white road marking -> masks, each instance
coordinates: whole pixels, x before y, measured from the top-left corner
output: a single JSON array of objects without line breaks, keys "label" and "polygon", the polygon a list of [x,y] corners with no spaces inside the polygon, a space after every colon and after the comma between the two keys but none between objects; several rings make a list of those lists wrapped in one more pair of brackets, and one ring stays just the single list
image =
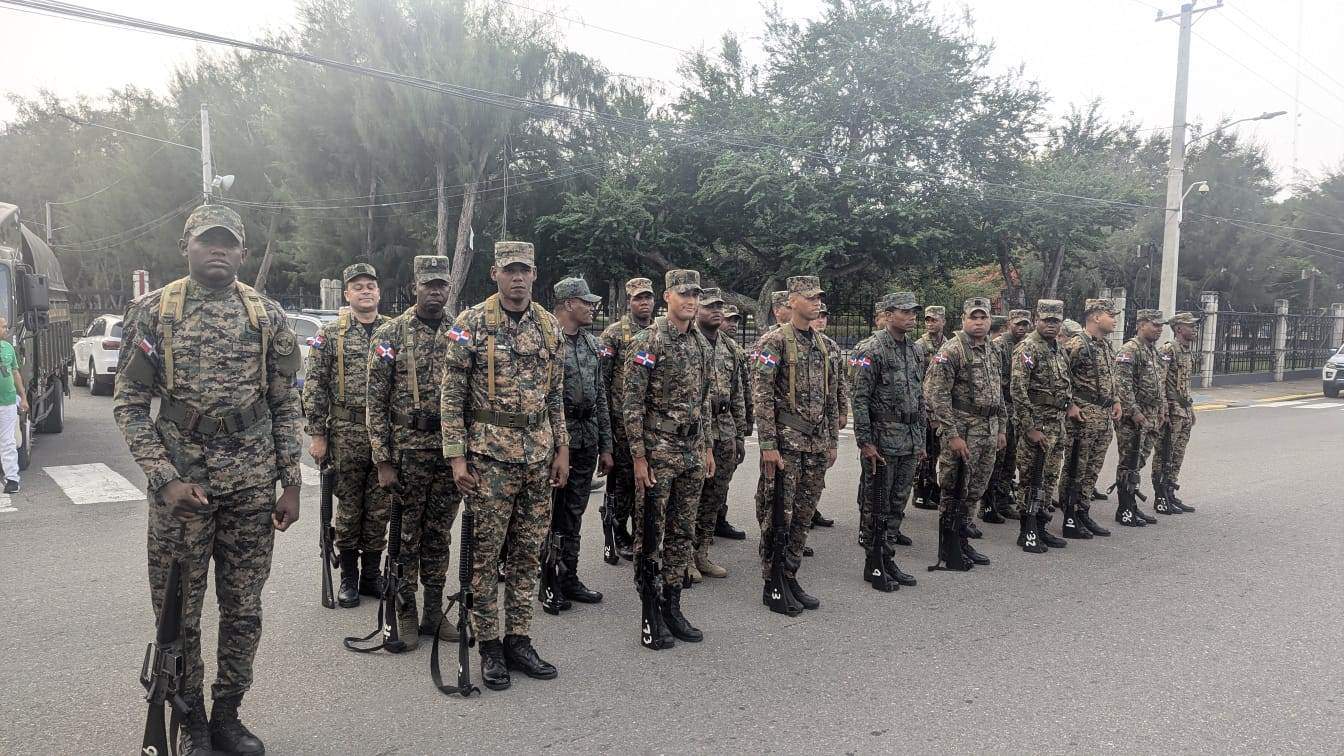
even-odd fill
[{"label": "white road marking", "polygon": [[0,493],[0,513],[10,513],[18,511],[17,508],[13,507],[10,495],[6,494]]},{"label": "white road marking", "polygon": [[316,486],[320,485],[320,472],[315,468],[307,464],[301,463],[301,475],[303,486]]},{"label": "white road marking", "polygon": [[1291,407],[1295,409],[1321,409],[1337,407],[1338,404],[1331,402],[1302,405]]},{"label": "white road marking", "polygon": [[1265,407],[1269,408],[1276,407],[1288,407],[1300,405],[1313,400],[1309,399],[1300,399],[1298,400],[1293,400],[1272,402],[1253,405],[1259,407]]},{"label": "white road marking", "polygon": [[46,467],[42,470],[59,485],[65,494],[76,505],[99,503],[145,500],[146,494],[103,463]]}]

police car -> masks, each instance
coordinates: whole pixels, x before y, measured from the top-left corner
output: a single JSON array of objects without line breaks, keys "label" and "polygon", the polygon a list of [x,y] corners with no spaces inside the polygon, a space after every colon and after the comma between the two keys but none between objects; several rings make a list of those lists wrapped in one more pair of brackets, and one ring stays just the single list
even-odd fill
[{"label": "police car", "polygon": [[1329,397],[1338,397],[1341,387],[1344,383],[1344,344],[1327,362],[1322,369],[1322,377],[1323,393]]}]

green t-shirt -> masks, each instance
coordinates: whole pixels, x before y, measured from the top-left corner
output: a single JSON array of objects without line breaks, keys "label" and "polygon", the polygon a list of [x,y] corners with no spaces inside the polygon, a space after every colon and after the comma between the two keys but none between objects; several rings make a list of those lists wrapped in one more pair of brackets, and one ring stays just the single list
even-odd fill
[{"label": "green t-shirt", "polygon": [[16,353],[13,347],[8,341],[0,340],[0,406],[8,406],[17,403],[17,395],[13,372],[18,369],[19,365]]}]

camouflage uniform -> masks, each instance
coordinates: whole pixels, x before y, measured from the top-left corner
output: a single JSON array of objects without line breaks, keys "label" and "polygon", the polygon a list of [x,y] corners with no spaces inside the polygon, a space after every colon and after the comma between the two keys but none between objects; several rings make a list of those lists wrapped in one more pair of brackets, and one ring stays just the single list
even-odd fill
[{"label": "camouflage uniform", "polygon": [[[622,525],[631,515],[635,498],[635,487],[630,445],[626,436],[623,415],[624,377],[631,358],[630,343],[643,328],[628,313],[618,321],[607,327],[600,336],[600,353],[613,441],[614,466],[607,478],[605,505],[612,507],[615,522]],[[631,278],[625,285],[627,297],[631,298],[644,292],[653,293],[652,282],[647,278]]]},{"label": "camouflage uniform", "polygon": [[[1080,501],[1085,511],[1092,492],[1095,488],[1105,456],[1112,439],[1111,411],[1118,398],[1114,375],[1114,352],[1107,337],[1093,336],[1084,331],[1070,339],[1065,346],[1070,370],[1074,401],[1080,408],[1083,422],[1074,429],[1079,434],[1078,487]],[[1085,314],[1100,310],[1115,313],[1113,305],[1109,299],[1090,299],[1086,301]]]},{"label": "camouflage uniform", "polygon": [[[692,548],[705,469],[704,456],[712,447],[713,409],[710,390],[714,349],[694,326],[681,333],[662,316],[632,340],[624,379],[623,418],[632,458],[645,458],[656,483],[636,499],[633,515],[635,560],[645,554],[644,533],[645,507],[651,507],[656,532],[650,535],[666,586],[679,588],[692,560]],[[666,288],[681,287],[700,289],[697,271],[671,270],[665,276]]]},{"label": "camouflage uniform", "polygon": [[[292,384],[301,360],[296,341],[279,306],[239,281],[215,291],[188,277],[140,297],[127,308],[115,384],[113,415],[149,484],[148,571],[156,617],[162,605],[170,566],[177,557],[183,561],[183,697],[198,696],[203,684],[200,621],[209,568],[213,558],[219,611],[218,664],[212,695],[216,701],[241,697],[253,682],[253,662],[261,634],[261,595],[270,570],[274,533],[271,517],[276,500],[275,481],[288,488],[301,486],[299,455],[300,400]],[[183,238],[193,238],[213,228],[225,228],[242,242],[244,234],[241,218],[224,206],[204,205],[189,216]],[[164,486],[177,479],[202,486],[208,500],[207,511],[179,518],[160,494]],[[150,416],[154,397],[162,398],[157,419]]]},{"label": "camouflage uniform", "polygon": [[[860,482],[860,545],[867,551],[872,538],[874,516],[870,491],[875,484],[885,489],[886,511],[875,514],[885,521],[883,550],[886,555],[893,556],[915,470],[918,451],[924,449],[927,420],[922,389],[923,367],[910,338],[896,339],[889,331],[883,330],[857,344],[853,356],[854,373],[853,390],[854,433],[857,446],[874,445],[884,458],[875,478],[865,463]],[[878,306],[893,309],[913,309],[918,306],[913,293],[904,292],[883,297]]]},{"label": "camouflage uniform", "polygon": [[[564,364],[559,341],[560,326],[555,317],[533,301],[517,321],[505,314],[498,294],[463,312],[441,340],[445,347],[442,398],[442,450],[445,458],[465,457],[477,477],[476,489],[465,497],[475,520],[471,586],[476,596],[472,622],[480,642],[499,639],[498,564],[502,548],[505,555],[505,635],[528,636],[533,612],[531,601],[539,574],[541,543],[549,525],[552,500],[550,465],[557,450],[571,443],[564,416]],[[501,270],[514,262],[535,266],[533,245],[525,242],[496,242],[495,267]]]},{"label": "camouflage uniform", "polygon": [[[1003,425],[1006,441],[1004,448],[996,451],[995,466],[991,476],[990,486],[986,493],[986,497],[998,497],[1001,502],[1011,497],[1016,473],[1016,455],[1017,433],[1013,417],[1011,387],[1012,361],[1013,352],[1022,339],[1015,339],[1010,329],[1005,331],[991,341],[991,346],[997,353],[1000,363],[1002,391],[1007,410]],[[1027,310],[1016,309],[1009,312],[1008,327],[1023,320],[1031,322],[1031,313]]]},{"label": "camouflage uniform", "polygon": [[[789,531],[784,573],[788,577],[795,577],[802,558],[808,530],[822,491],[830,453],[838,444],[839,402],[838,345],[825,334],[795,329],[791,323],[785,323],[761,337],[751,385],[761,451],[778,450],[785,466],[772,477],[760,476],[756,498],[756,511],[762,534],[760,549],[763,577],[769,580],[771,557],[772,508],[776,485],[783,486],[782,495],[785,502],[784,525]],[[807,295],[821,290],[816,276],[797,276],[788,279],[789,292]]]},{"label": "camouflage uniform", "polygon": [[[372,331],[358,321],[347,308],[338,319],[324,324],[311,340],[303,391],[303,402],[307,435],[325,435],[328,443],[328,453],[335,476],[334,494],[338,501],[333,521],[336,533],[336,547],[343,551],[381,552],[385,546],[389,513],[386,495],[378,485],[367,429],[365,402]],[[344,283],[363,275],[377,277],[373,267],[364,262],[346,267],[343,275]],[[374,330],[388,321],[389,317],[378,314],[372,325]]]},{"label": "camouflage uniform", "polygon": [[[1066,440],[1066,413],[1072,402],[1069,368],[1064,352],[1053,339],[1048,340],[1033,329],[1015,349],[1012,358],[1011,390],[1013,410],[1020,438],[1017,454],[1018,475],[1023,484],[1019,497],[1019,515],[1028,512],[1032,469],[1042,454],[1045,458],[1042,487],[1052,496],[1058,485]],[[1058,300],[1040,300],[1037,305],[1037,317],[1062,319],[1063,303]],[[1033,430],[1041,431],[1044,437],[1040,444],[1029,442],[1027,434]]]},{"label": "camouflage uniform", "polygon": [[[940,509],[964,518],[970,503],[978,500],[988,484],[997,448],[997,436],[1002,432],[1006,410],[1001,391],[1000,364],[987,341],[977,345],[961,330],[948,339],[933,357],[924,381],[924,396],[930,423],[936,427],[942,449],[938,461],[938,481],[941,492]],[[961,436],[967,445],[971,460],[966,462],[965,500],[955,499],[956,469],[959,459],[947,446],[947,440]]]},{"label": "camouflage uniform", "polygon": [[[450,562],[451,528],[461,501],[449,468],[440,449],[440,383],[446,357],[445,320],[428,324],[416,315],[415,305],[375,330],[368,364],[367,419],[373,462],[389,462],[396,468],[398,483],[389,496],[399,497],[402,524],[400,554],[405,583],[401,592],[407,605],[414,607],[417,578],[425,587],[426,607],[435,607],[445,585]],[[449,258],[440,256],[416,256],[414,263],[416,283],[448,279]]]},{"label": "camouflage uniform", "polygon": [[[928,421],[925,444],[926,452],[926,462],[918,468],[928,472],[919,474],[920,480],[928,480],[929,489],[926,493],[920,485],[914,493],[917,498],[916,505],[920,504],[919,497],[928,496],[931,500],[940,498],[938,487],[938,476],[935,468],[940,455],[940,442],[935,421],[930,414]],[[926,377],[933,358],[948,340],[941,332],[931,333],[927,331],[915,341],[914,349],[921,362]],[[929,306],[924,309],[925,318],[931,317],[946,318],[946,309],[941,306]],[[937,501],[927,501],[922,504],[926,508],[936,508]]]},{"label": "camouflage uniform", "polygon": [[[1136,439],[1139,446],[1137,470],[1141,470],[1153,448],[1156,437],[1160,430],[1166,403],[1162,372],[1154,345],[1136,335],[1122,346],[1115,356],[1115,382],[1124,417],[1115,430],[1119,458],[1117,466],[1117,480],[1121,480],[1130,470],[1129,450]],[[1140,310],[1137,316],[1138,321],[1162,322],[1161,310]],[[1145,416],[1145,425],[1141,428],[1134,427],[1131,417],[1137,410]]]},{"label": "camouflage uniform", "polygon": [[[1190,385],[1196,363],[1193,346],[1184,346],[1173,336],[1172,340],[1164,344],[1157,350],[1164,372],[1164,389],[1171,435],[1169,457],[1165,470],[1165,481],[1173,485],[1177,484],[1191,432],[1196,421],[1190,390]],[[1194,325],[1196,321],[1189,312],[1175,314],[1169,323]],[[1161,478],[1155,464],[1153,472],[1155,482]]]},{"label": "camouflage uniform", "polygon": [[[725,334],[718,332],[712,340],[707,336],[712,352],[712,359],[709,390],[712,417],[710,435],[715,462],[715,475],[705,479],[701,492],[694,547],[699,552],[713,542],[714,531],[721,509],[726,508],[729,485],[738,464],[737,449],[749,431],[747,422],[745,396],[749,388],[741,371],[743,362],[741,347]],[[701,307],[722,301],[719,289],[706,289],[701,300]]]}]

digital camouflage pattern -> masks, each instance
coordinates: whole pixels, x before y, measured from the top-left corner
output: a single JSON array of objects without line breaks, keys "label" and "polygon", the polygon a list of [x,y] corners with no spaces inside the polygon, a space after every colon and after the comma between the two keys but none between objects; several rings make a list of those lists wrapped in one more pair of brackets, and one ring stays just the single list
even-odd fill
[{"label": "digital camouflage pattern", "polygon": [[712,358],[709,389],[712,418],[710,431],[715,462],[715,475],[705,480],[702,488],[697,518],[694,544],[697,550],[702,543],[712,543],[714,530],[720,508],[726,504],[729,484],[737,465],[737,446],[750,431],[747,421],[745,397],[749,388],[743,379],[737,345],[726,334],[718,333],[712,341]]},{"label": "digital camouflage pattern", "polygon": [[[1123,418],[1115,429],[1118,452],[1117,480],[1121,479],[1123,474],[1130,471],[1127,459],[1127,452],[1137,435],[1139,444],[1138,469],[1142,469],[1152,450],[1166,412],[1166,400],[1163,382],[1164,378],[1154,346],[1136,335],[1122,346],[1115,356],[1115,384],[1122,407]],[[1145,421],[1143,428],[1136,428],[1130,417],[1137,411],[1144,415]]]},{"label": "digital camouflage pattern", "polygon": [[877,465],[877,475],[869,471],[869,463],[864,463],[859,486],[859,545],[865,551],[869,549],[872,540],[873,520],[871,485],[885,486],[886,511],[877,515],[884,523],[883,553],[888,556],[894,555],[900,528],[903,522],[905,506],[914,481],[918,458],[915,454],[899,455],[883,454],[883,464]]},{"label": "digital camouflage pattern", "polygon": [[[317,334],[309,340],[309,353],[303,388],[303,403],[307,435],[325,435],[335,478],[334,494],[338,501],[333,521],[336,532],[336,545],[340,550],[382,551],[386,545],[389,505],[384,491],[378,486],[366,422],[366,397],[371,335],[352,315],[347,315],[343,338],[340,319],[324,323]],[[344,401],[339,390],[337,351],[342,341],[344,350]],[[356,264],[345,269],[347,279],[362,275],[373,275],[368,264]],[[332,416],[331,411],[333,404],[359,418],[358,422]],[[374,322],[375,329],[391,319],[379,313]]]},{"label": "digital camouflage pattern", "polygon": [[[1001,390],[1000,363],[987,341],[975,345],[963,331],[957,331],[932,357],[924,382],[925,405],[942,445],[937,466],[943,511],[950,511],[954,501],[957,515],[965,515],[970,504],[979,499],[987,486],[994,462],[998,434],[1004,431],[1004,416],[1006,412]],[[955,502],[956,459],[947,442],[954,437],[964,438],[970,455],[965,482],[967,498],[960,502]]]},{"label": "digital camouflage pattern", "polygon": [[563,374],[563,402],[571,449],[594,447],[601,453],[610,453],[612,449],[611,413],[607,403],[607,392],[603,382],[603,371],[600,355],[602,349],[596,337],[582,328],[575,337],[563,336],[562,341],[564,365]]},{"label": "digital camouflage pattern", "polygon": [[1080,491],[1087,497],[1095,487],[1112,439],[1113,424],[1111,417],[1113,403],[1119,399],[1114,374],[1114,352],[1108,339],[1084,332],[1070,339],[1065,346],[1072,381],[1074,402],[1079,406],[1082,416],[1082,423],[1073,429],[1080,437],[1080,453],[1077,465]]},{"label": "digital camouflage pattern", "polygon": [[[1168,416],[1171,427],[1171,443],[1170,458],[1165,470],[1167,480],[1172,483],[1178,482],[1189,438],[1196,421],[1190,390],[1190,386],[1196,367],[1196,358],[1192,346],[1182,345],[1174,338],[1159,348],[1158,353],[1164,367],[1164,391],[1167,402]],[[1171,322],[1178,323],[1178,318],[1189,313],[1178,313]],[[1154,465],[1154,474],[1160,472]]]},{"label": "digital camouflage pattern", "polygon": [[776,485],[783,486],[784,524],[788,534],[784,565],[785,576],[795,577],[801,565],[811,522],[824,486],[828,462],[826,453],[807,452],[781,448],[780,453],[784,468],[773,477],[759,476],[755,501],[757,521],[763,535],[757,550],[761,555],[762,578],[769,581],[771,568],[772,505]]},{"label": "digital camouflage pattern", "polygon": [[[1005,435],[1005,447],[996,451],[995,464],[991,477],[991,488],[1005,494],[1011,489],[1016,471],[1016,456],[1015,452],[1018,440],[1012,407],[1011,388],[1012,356],[1014,350],[1022,339],[1015,338],[1010,330],[1006,330],[991,340],[991,346],[995,351],[999,359],[1002,390],[1007,413],[1003,423],[1003,431]],[[1008,319],[1009,326],[1023,319],[1031,323],[1030,312],[1025,310],[1011,310]]]},{"label": "digital camouflage pattern", "polygon": [[[1066,434],[1065,422],[1067,409],[1073,403],[1068,363],[1064,353],[1053,339],[1047,340],[1033,329],[1016,348],[1012,358],[1011,390],[1014,419],[1019,436],[1016,452],[1019,479],[1024,484],[1020,490],[1019,511],[1026,512],[1030,493],[1028,483],[1038,455],[1045,455],[1043,485],[1052,494],[1057,489],[1063,459]],[[1040,430],[1044,436],[1042,443],[1034,444],[1026,437],[1030,430]]]},{"label": "digital camouflage pattern", "polygon": [[446,582],[451,563],[451,530],[462,499],[456,488],[449,465],[438,449],[405,449],[398,452],[395,466],[398,472],[398,483],[392,490],[384,492],[390,507],[392,497],[400,497],[402,509],[401,561],[405,583],[404,596],[409,599],[414,597],[417,581],[428,587],[426,595],[439,595]]},{"label": "digital camouflage pattern", "polygon": [[[617,522],[623,522],[629,517],[633,507],[635,492],[632,461],[628,440],[625,433],[623,409],[624,375],[634,353],[629,351],[629,346],[635,335],[644,329],[627,313],[623,318],[607,327],[601,334],[599,352],[603,370],[602,377],[606,391],[613,442],[614,467],[608,475],[607,495],[613,504],[613,513]],[[632,279],[627,285],[627,295],[632,296],[646,290],[652,293],[652,286],[648,279]]]},{"label": "digital camouflage pattern", "polygon": [[[932,358],[941,348],[947,339],[942,333],[930,334],[926,332],[915,341],[914,347],[921,360],[925,373],[930,367]],[[927,316],[930,310],[936,308],[926,308],[925,312]]]}]

